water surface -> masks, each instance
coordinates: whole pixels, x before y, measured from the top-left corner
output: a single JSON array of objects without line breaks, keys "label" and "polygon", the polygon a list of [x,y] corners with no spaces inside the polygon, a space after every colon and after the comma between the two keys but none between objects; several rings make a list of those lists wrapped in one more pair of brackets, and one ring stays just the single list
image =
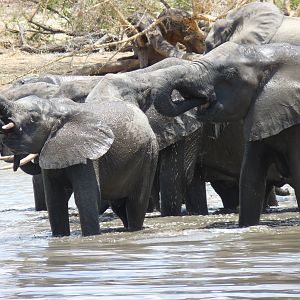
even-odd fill
[{"label": "water surface", "polygon": [[[72,201],[70,211],[72,233],[70,237],[52,239],[46,212],[34,212],[33,196],[30,177],[21,172],[2,171],[0,178],[1,191],[0,200],[0,298],[6,299],[128,299],[300,299],[300,221],[299,214],[293,211],[296,206],[294,195],[287,197],[280,197],[280,209],[272,209],[277,212],[263,215],[261,225],[243,229],[237,228],[237,214],[172,217],[161,218],[157,213],[148,215],[145,221],[145,230],[133,233],[123,232],[120,220],[112,218],[112,212],[106,213],[101,219],[102,235],[92,237],[81,237],[77,212]],[[211,213],[221,206],[220,200],[210,189],[208,198]]]}]

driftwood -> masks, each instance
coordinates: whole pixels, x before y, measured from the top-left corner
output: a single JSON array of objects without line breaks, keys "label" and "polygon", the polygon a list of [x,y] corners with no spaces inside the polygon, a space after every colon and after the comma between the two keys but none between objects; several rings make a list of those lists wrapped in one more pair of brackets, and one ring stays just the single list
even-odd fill
[{"label": "driftwood", "polygon": [[[132,43],[136,59],[132,58],[127,58],[113,62],[109,62],[105,64],[99,63],[78,68],[72,72],[72,74],[93,75],[102,75],[108,73],[113,73],[129,71],[151,65],[167,57],[176,57],[186,59],[192,58],[195,53],[202,53],[204,50],[204,44],[205,34],[199,28],[197,23],[190,14],[184,11],[176,9],[172,9],[166,8],[159,17],[163,22],[158,22],[148,14],[136,13],[129,18],[130,23],[134,25],[137,30],[132,30],[132,27],[129,27],[128,36],[133,38],[133,34],[146,32],[137,40],[133,40]],[[186,48],[185,50],[177,48],[177,42]],[[121,22],[124,24],[123,17]]]},{"label": "driftwood", "polygon": [[[140,67],[145,67],[161,60],[167,57],[175,57],[188,59],[191,53],[202,53],[204,50],[204,43],[205,35],[199,28],[197,23],[188,12],[177,9],[166,9],[160,14],[159,18],[163,18],[164,21],[156,26],[151,30],[146,33],[143,37],[145,43],[145,47],[141,47],[134,43],[134,50],[140,62]],[[149,14],[135,13],[129,19],[130,22],[135,25],[139,32],[141,32],[155,21]],[[186,47],[185,51],[177,47],[177,42]]]}]

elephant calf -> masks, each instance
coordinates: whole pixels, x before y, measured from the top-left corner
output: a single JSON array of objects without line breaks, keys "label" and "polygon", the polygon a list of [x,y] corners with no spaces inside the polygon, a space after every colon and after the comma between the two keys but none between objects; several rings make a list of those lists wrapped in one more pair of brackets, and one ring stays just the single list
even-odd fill
[{"label": "elephant calf", "polygon": [[12,102],[0,96],[0,113],[2,125],[3,144],[10,148],[16,156],[29,153],[39,153],[39,161],[43,175],[48,213],[53,236],[64,236],[70,234],[68,211],[68,196],[65,191],[66,186],[72,187],[76,204],[79,211],[82,234],[86,236],[100,233],[98,214],[98,206],[101,190],[101,197],[110,201],[112,209],[121,219],[125,227],[131,230],[140,230],[143,225],[157,162],[158,148],[156,138],[148,122],[147,118],[141,110],[135,106],[121,101],[116,101],[88,104],[80,104],[65,98],[60,98],[45,100],[32,95]]}]

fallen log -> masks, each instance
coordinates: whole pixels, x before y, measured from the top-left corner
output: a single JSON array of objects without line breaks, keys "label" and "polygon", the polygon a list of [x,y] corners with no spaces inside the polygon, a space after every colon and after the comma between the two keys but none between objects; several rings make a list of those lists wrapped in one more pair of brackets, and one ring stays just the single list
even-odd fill
[{"label": "fallen log", "polygon": [[132,58],[128,58],[130,59],[124,59],[106,63],[100,63],[88,65],[76,69],[70,72],[70,74],[75,75],[104,75],[108,73],[112,73],[125,72],[135,70],[139,68],[140,66],[139,61],[140,60]]}]

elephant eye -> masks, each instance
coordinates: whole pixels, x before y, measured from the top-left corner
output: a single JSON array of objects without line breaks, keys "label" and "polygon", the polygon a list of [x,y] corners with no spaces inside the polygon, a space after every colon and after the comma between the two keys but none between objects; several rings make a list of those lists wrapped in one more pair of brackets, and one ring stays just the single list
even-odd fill
[{"label": "elephant eye", "polygon": [[232,67],[228,68],[227,68],[224,74],[225,80],[230,80],[235,79],[237,78],[239,73],[237,69]]},{"label": "elephant eye", "polygon": [[39,115],[36,113],[32,113],[30,116],[30,122],[33,123],[38,122],[39,118]]}]

